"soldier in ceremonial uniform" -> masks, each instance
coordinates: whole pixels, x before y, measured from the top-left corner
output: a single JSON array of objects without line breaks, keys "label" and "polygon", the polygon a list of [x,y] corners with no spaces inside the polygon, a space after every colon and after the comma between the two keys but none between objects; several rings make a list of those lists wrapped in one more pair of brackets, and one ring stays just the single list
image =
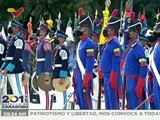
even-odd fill
[{"label": "soldier in ceremonial uniform", "polygon": [[0,26],[0,67],[1,67],[5,59],[7,47],[7,45],[1,33],[3,25],[1,23]]},{"label": "soldier in ceremonial uniform", "polygon": [[68,40],[67,42],[67,46],[66,46],[68,50],[70,55],[69,60],[69,71],[72,72],[73,72],[74,68],[75,69],[76,60],[76,56],[75,52],[76,54],[75,50],[76,52],[75,48],[76,50],[75,46],[74,41]]},{"label": "soldier in ceremonial uniform", "polygon": [[50,87],[51,87],[51,82],[50,82],[52,78],[52,71],[53,73],[52,66],[52,53],[51,44],[47,38],[48,33],[50,30],[45,24],[41,24],[40,27],[40,32],[39,41],[38,45],[36,49],[36,75],[38,78],[37,82],[38,84],[38,89],[40,96],[40,102],[43,106],[45,102],[45,109],[50,109],[51,104],[50,102],[51,98],[49,94],[49,93],[51,89],[47,89]]},{"label": "soldier in ceremonial uniform", "polygon": [[[160,22],[159,20],[156,24],[153,34],[154,41],[156,42],[155,46],[154,47],[154,51],[152,52],[151,59],[151,64],[150,62],[153,74],[153,91],[154,99],[155,107],[156,109],[160,109],[160,78],[159,80],[160,66],[159,68],[160,64],[159,60],[160,58]],[[159,17],[160,19],[160,16]]]},{"label": "soldier in ceremonial uniform", "polygon": [[144,49],[142,45],[139,41],[139,35],[141,31],[141,22],[137,21],[136,19],[132,19],[129,24],[128,29],[128,39],[130,44],[130,48],[129,48],[125,58],[124,69],[124,74],[126,77],[126,90],[127,108],[130,109],[144,109],[145,107],[145,105],[144,104],[140,106],[139,106],[143,101],[145,98],[145,93],[144,91],[146,83],[147,69],[147,62],[146,57],[144,51]]},{"label": "soldier in ceremonial uniform", "polygon": [[142,28],[141,33],[143,36],[146,34],[148,25],[147,22],[147,20],[145,14],[142,14],[139,19],[139,20],[142,24]]},{"label": "soldier in ceremonial uniform", "polygon": [[23,25],[18,22],[14,20],[13,20],[11,24],[11,28],[13,32],[13,37],[9,46],[7,52],[6,58],[2,66],[1,67],[1,73],[2,75],[7,74],[8,79],[12,89],[13,94],[16,95],[25,95],[24,88],[22,85],[22,76],[23,72],[22,59],[23,51],[25,44],[23,40],[20,35],[20,31]]},{"label": "soldier in ceremonial uniform", "polygon": [[54,67],[53,78],[59,78],[59,77],[61,78],[69,76],[68,66],[69,52],[64,44],[65,41],[68,36],[62,31],[58,30],[57,30],[55,34],[55,40],[53,41],[57,41],[58,45],[56,47],[54,51]]},{"label": "soldier in ceremonial uniform", "polygon": [[[55,40],[54,40],[57,44],[57,45],[54,50],[54,63],[53,78],[53,82],[56,79],[60,78],[62,83],[65,82],[66,79],[64,78],[70,77],[69,68],[69,62],[68,64],[69,60],[69,52],[64,44],[65,41],[68,36],[62,31],[58,30],[57,30],[55,34]],[[56,92],[56,100],[57,106],[54,107],[57,109],[66,109],[67,103],[67,96],[66,91],[60,92],[55,90]]]},{"label": "soldier in ceremonial uniform", "polygon": [[[97,31],[92,31],[91,36],[92,39],[95,45],[95,54],[94,52],[95,56],[94,54],[95,57],[94,70],[93,70],[96,76],[93,80],[93,91],[94,95],[93,93],[92,98],[93,109],[97,109],[98,105],[98,102],[101,102],[97,100],[99,99],[98,98],[99,94],[101,98],[103,98],[105,97],[99,93],[102,93],[102,89],[98,87],[102,87],[102,84],[104,83],[99,83],[104,81],[99,81],[100,79],[98,77],[98,65],[100,57],[99,48],[100,47],[99,44],[100,33]],[[101,99],[102,102],[103,100]],[[105,106],[104,104],[103,107]],[[100,109],[99,107],[98,109]]]},{"label": "soldier in ceremonial uniform", "polygon": [[29,63],[31,51],[32,51],[31,48],[30,43],[29,45],[28,38],[29,34],[27,30],[24,28],[22,28],[20,32],[23,40],[24,40],[25,44],[25,46],[23,52],[23,57],[22,55],[23,62],[22,63],[24,71],[22,78],[22,82],[23,80],[22,84],[25,88],[25,93],[28,94],[28,85],[31,72],[31,68]]},{"label": "soldier in ceremonial uniform", "polygon": [[[69,58],[69,69],[70,73],[74,71],[73,70],[75,69],[76,58],[76,56],[75,52],[76,54],[75,50],[76,52],[75,40],[74,40],[72,27],[71,27],[67,25],[66,32],[64,33],[68,36],[66,40],[66,47],[68,50],[70,55]],[[69,22],[68,23],[69,25]]]},{"label": "soldier in ceremonial uniform", "polygon": [[[75,39],[73,35],[73,33],[72,26],[71,28],[69,23],[71,22],[70,19],[69,19],[66,30],[65,34],[69,35],[68,36],[66,40],[67,43],[66,48],[68,49],[69,53],[69,59],[68,63],[69,61],[68,67],[69,65],[69,70],[71,77],[71,84],[73,84],[74,74],[75,74],[76,62],[76,48]],[[75,109],[74,102],[75,102],[74,99],[75,95],[73,95],[74,91],[74,86],[70,86],[68,90],[65,92],[67,92],[67,96],[69,100],[67,104],[67,109]]]},{"label": "soldier in ceremonial uniform", "polygon": [[[1,23],[0,26],[0,67],[1,67],[5,59],[7,47],[7,44],[3,37],[2,32],[3,27],[2,29],[3,25]],[[4,80],[6,79],[1,79],[4,77],[0,76],[0,89],[2,90],[0,94],[7,94],[7,89],[6,84],[7,86],[7,81]],[[0,99],[1,101],[1,97]]]},{"label": "soldier in ceremonial uniform", "polygon": [[149,63],[149,48],[150,50],[149,40],[146,36],[142,35],[141,36],[140,34],[139,39],[144,48],[145,55],[147,59],[147,63]]},{"label": "soldier in ceremonial uniform", "polygon": [[97,31],[92,31],[91,35],[92,37],[92,39],[96,47],[95,50],[95,58],[97,61],[98,55],[99,46],[98,42],[99,44],[100,33]]},{"label": "soldier in ceremonial uniform", "polygon": [[106,28],[105,28],[106,30],[104,31],[106,35],[105,35],[107,40],[106,45],[106,46],[103,51],[100,62],[100,70],[102,71],[104,79],[104,86],[105,104],[105,108],[108,109],[120,109],[119,98],[120,91],[122,82],[121,77],[120,69],[121,53],[121,49],[120,44],[118,38],[118,33],[120,26],[120,21],[121,21],[118,17],[114,16],[112,17],[111,17]]},{"label": "soldier in ceremonial uniform", "polygon": [[80,21],[79,23],[80,27],[78,31],[77,30],[77,35],[80,39],[77,50],[76,55],[77,56],[76,63],[76,71],[75,86],[75,90],[78,104],[81,110],[82,109],[92,109],[92,103],[91,96],[93,80],[93,72],[95,60],[94,53],[95,48],[95,44],[94,44],[92,39],[89,38],[90,30],[91,32],[91,27],[92,25],[90,16],[87,16],[83,15],[80,17]]},{"label": "soldier in ceremonial uniform", "polygon": [[152,34],[149,34],[147,37],[149,40],[151,46],[149,52],[149,59],[148,72],[148,76],[147,91],[149,97],[150,97],[148,101],[149,101],[150,109],[156,109],[154,101],[153,90],[153,74],[154,74],[151,66],[153,54],[154,49],[155,45],[157,42],[157,41]]}]

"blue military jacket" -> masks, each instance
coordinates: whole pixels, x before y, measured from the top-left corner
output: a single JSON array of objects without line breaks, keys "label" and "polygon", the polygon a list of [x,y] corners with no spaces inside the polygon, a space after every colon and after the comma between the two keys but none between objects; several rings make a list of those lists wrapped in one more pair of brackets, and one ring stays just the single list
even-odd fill
[{"label": "blue military jacket", "polygon": [[2,70],[4,70],[4,69],[8,71],[8,73],[19,73],[23,72],[22,61],[23,61],[22,58],[23,51],[25,43],[24,42],[20,36],[20,33],[17,34],[13,37],[9,46],[7,52],[6,56],[5,61],[1,67]]},{"label": "blue military jacket", "polygon": [[29,43],[26,41],[25,42],[25,47],[23,53],[23,65],[22,63],[24,71],[28,73],[29,75],[31,72],[31,68],[29,64],[30,56],[31,51],[31,47]]},{"label": "blue military jacket", "polygon": [[53,78],[64,78],[68,76],[70,76],[68,64],[70,63],[68,63],[69,61],[69,52],[65,46],[63,45],[61,46],[59,46],[54,49],[54,65]]},{"label": "blue military jacket", "polygon": [[7,47],[7,45],[5,41],[1,35],[0,37],[0,67],[1,67],[5,59]]},{"label": "blue military jacket", "polygon": [[144,51],[144,49],[141,43],[137,40],[138,41],[134,43],[131,47],[126,56],[125,61],[124,74],[127,76],[135,76],[143,78],[145,78],[147,74],[147,64],[146,57]]},{"label": "blue military jacket", "polygon": [[[88,37],[86,40],[81,40],[79,44],[79,50],[78,48],[79,57],[81,62],[84,67],[85,71],[85,73],[93,74],[94,65],[95,61],[95,55],[94,57],[95,53],[95,45],[92,40]],[[81,74],[82,75],[80,68],[80,65],[79,67],[77,60],[76,62],[76,67],[77,65],[76,69],[76,73],[77,75]]]},{"label": "blue military jacket", "polygon": [[120,68],[121,54],[122,50],[121,52],[121,48],[117,38],[115,37],[113,37],[109,39],[106,45],[106,46],[103,51],[100,62],[100,68],[102,72],[108,72],[108,73],[113,71],[118,73],[120,72]]},{"label": "blue military jacket", "polygon": [[37,47],[36,52],[36,57],[37,55],[36,60],[37,58],[36,67],[36,75],[40,75],[41,73],[52,74],[53,70],[52,69],[52,53],[51,46],[50,42],[46,39],[42,39],[44,40],[40,41]]}]

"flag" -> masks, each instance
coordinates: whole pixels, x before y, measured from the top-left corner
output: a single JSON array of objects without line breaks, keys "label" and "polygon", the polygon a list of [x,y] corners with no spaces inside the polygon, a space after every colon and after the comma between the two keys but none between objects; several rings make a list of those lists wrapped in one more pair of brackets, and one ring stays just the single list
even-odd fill
[{"label": "flag", "polygon": [[106,43],[106,40],[104,36],[103,35],[103,31],[106,27],[109,19],[109,10],[107,6],[104,11],[103,9],[103,13],[102,11],[103,15],[103,24],[100,35],[100,43],[98,44],[103,45]]}]

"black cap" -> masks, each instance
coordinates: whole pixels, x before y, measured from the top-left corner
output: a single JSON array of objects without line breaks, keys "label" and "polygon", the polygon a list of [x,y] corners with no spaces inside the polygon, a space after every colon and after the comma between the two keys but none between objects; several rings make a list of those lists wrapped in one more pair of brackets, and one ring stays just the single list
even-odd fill
[{"label": "black cap", "polygon": [[90,16],[81,15],[80,17],[79,24],[80,27],[87,27],[91,29],[92,29],[92,24],[93,26],[92,21],[92,20]]},{"label": "black cap", "polygon": [[118,31],[120,27],[120,25],[122,21],[122,19],[118,18],[120,17],[114,16],[113,17],[112,16],[108,22],[107,27],[107,28],[111,28]]},{"label": "black cap", "polygon": [[50,32],[50,30],[46,24],[41,24],[40,26],[40,30],[44,30],[48,32]]},{"label": "black cap", "polygon": [[132,31],[140,34],[142,29],[142,23],[139,21],[135,19],[133,20],[129,23],[128,30],[128,31]]},{"label": "black cap", "polygon": [[146,36],[141,34],[140,33],[139,38],[140,41],[149,42],[149,38]]},{"label": "black cap", "polygon": [[55,36],[53,37],[60,37],[65,39],[69,36],[67,35],[62,31],[58,30],[55,32]]},{"label": "black cap", "polygon": [[11,26],[20,28],[24,27],[22,26],[24,25],[19,22],[15,20],[12,20],[11,25]]},{"label": "black cap", "polygon": [[159,39],[160,37],[160,33],[158,32],[153,32],[152,35],[148,36],[148,38],[151,43],[156,41],[158,37]]},{"label": "black cap", "polygon": [[91,34],[92,36],[96,36],[99,37],[100,36],[100,32],[98,31],[92,31]]},{"label": "black cap", "polygon": [[152,43],[156,41],[156,40],[153,35],[151,36],[147,36],[147,37],[150,43],[151,42]]}]

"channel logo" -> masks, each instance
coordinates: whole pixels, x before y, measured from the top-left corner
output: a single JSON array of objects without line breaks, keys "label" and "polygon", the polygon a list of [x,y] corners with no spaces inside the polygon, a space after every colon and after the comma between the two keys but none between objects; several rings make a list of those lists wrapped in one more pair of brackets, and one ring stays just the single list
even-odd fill
[{"label": "channel logo", "polygon": [[4,109],[28,109],[28,96],[26,95],[3,95],[1,99],[1,108]]}]

